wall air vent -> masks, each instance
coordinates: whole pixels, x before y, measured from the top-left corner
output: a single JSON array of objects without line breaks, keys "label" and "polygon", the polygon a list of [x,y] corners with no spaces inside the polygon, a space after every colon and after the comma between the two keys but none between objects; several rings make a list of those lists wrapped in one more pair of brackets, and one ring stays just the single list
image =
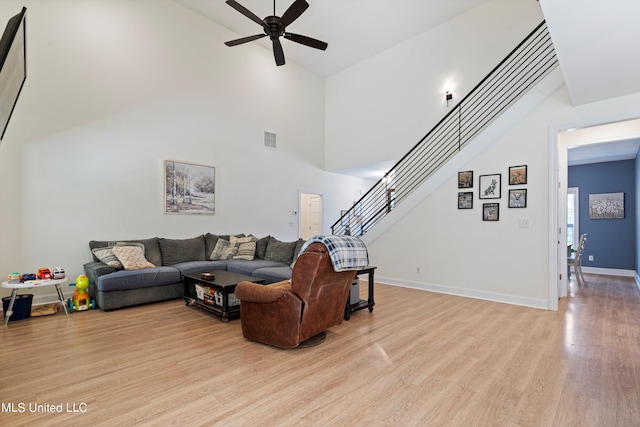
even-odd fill
[{"label": "wall air vent", "polygon": [[270,148],[276,148],[276,134],[274,133],[269,132],[265,131],[264,134],[264,146]]}]

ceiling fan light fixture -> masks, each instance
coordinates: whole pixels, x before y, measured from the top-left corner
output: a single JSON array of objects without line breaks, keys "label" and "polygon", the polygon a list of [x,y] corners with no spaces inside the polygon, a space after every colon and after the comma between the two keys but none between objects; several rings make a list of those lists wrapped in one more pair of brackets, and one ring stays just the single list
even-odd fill
[{"label": "ceiling fan light fixture", "polygon": [[275,62],[279,66],[285,64],[284,54],[280,40],[282,36],[287,39],[303,45],[325,51],[329,44],[310,37],[292,33],[285,32],[287,26],[295,21],[310,5],[304,0],[296,0],[289,7],[281,17],[275,16],[275,0],[274,1],[274,14],[262,19],[234,0],[226,0],[226,3],[234,9],[260,25],[263,29],[264,34],[259,34],[225,42],[225,45],[232,47],[259,39],[268,36],[272,42]]}]

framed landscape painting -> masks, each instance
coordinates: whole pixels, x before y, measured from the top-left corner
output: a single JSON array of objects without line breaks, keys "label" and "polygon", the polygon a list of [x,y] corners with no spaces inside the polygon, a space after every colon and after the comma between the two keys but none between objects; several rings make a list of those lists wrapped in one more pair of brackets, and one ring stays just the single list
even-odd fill
[{"label": "framed landscape painting", "polygon": [[172,161],[165,161],[165,214],[214,214],[215,210],[215,167]]},{"label": "framed landscape painting", "polygon": [[624,219],[625,208],[624,205],[624,195],[623,191],[618,193],[589,194],[589,219]]},{"label": "framed landscape painting", "polygon": [[513,166],[509,167],[509,185],[518,185],[527,184],[527,165],[521,165],[519,166]]}]

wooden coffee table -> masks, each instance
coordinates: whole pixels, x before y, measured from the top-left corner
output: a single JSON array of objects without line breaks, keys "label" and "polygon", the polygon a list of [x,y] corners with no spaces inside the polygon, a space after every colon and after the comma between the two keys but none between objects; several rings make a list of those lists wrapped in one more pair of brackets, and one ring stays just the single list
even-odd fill
[{"label": "wooden coffee table", "polygon": [[210,272],[215,275],[214,279],[208,280],[204,279],[199,275],[183,275],[184,289],[184,300],[186,305],[194,304],[196,306],[220,316],[223,322],[228,322],[231,317],[240,317],[240,303],[235,297],[234,291],[238,283],[243,281],[247,281],[260,284],[264,283],[264,279],[221,270],[217,270]]}]

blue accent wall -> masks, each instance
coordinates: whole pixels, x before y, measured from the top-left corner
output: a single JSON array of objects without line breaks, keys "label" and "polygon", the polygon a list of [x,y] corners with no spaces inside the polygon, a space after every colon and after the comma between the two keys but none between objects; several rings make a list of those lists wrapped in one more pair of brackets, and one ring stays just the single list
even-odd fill
[{"label": "blue accent wall", "polygon": [[[579,187],[579,233],[589,233],[582,262],[583,267],[593,267],[630,270],[637,271],[637,243],[636,224],[637,220],[636,191],[636,160],[617,161],[573,166],[568,167],[568,187]],[[589,194],[614,193],[623,192],[625,201],[625,219],[589,219]],[[589,255],[594,256],[594,261],[589,262]]]}]

